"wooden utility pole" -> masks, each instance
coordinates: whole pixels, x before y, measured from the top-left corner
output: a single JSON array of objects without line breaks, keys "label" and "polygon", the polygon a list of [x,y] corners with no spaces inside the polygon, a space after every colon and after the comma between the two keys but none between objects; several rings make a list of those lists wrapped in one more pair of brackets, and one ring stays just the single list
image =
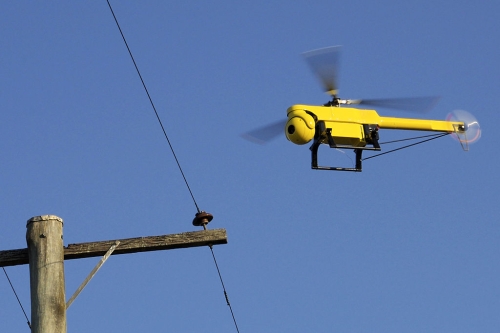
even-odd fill
[{"label": "wooden utility pole", "polygon": [[[103,256],[104,260],[111,255],[182,248],[227,244],[227,237],[224,229],[207,230],[166,235],[145,237],[74,244],[64,247],[63,242],[63,219],[53,215],[36,216],[28,220],[26,237],[28,248],[0,251],[0,267],[29,264],[30,270],[31,310],[31,329],[33,333],[66,333],[66,309],[97,270],[102,265],[103,261],[93,270],[88,278],[67,304],[65,300],[64,260]],[[192,224],[205,226],[212,219],[210,214],[202,212],[198,214]]]},{"label": "wooden utility pole", "polygon": [[63,228],[63,222],[61,218],[51,215],[32,217],[27,223],[27,230],[26,237],[28,248],[30,276],[31,304],[31,326],[32,332],[43,332],[66,333],[66,311],[65,290],[64,269]]}]

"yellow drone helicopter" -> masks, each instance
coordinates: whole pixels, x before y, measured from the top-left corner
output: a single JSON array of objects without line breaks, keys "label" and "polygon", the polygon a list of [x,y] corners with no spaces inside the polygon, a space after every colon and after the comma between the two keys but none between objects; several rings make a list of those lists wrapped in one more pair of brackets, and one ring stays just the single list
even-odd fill
[{"label": "yellow drone helicopter", "polygon": [[[303,145],[309,142],[313,142],[310,148],[312,154],[311,169],[362,172],[362,150],[381,151],[378,129],[391,129],[438,132],[434,134],[418,137],[427,139],[420,142],[389,151],[394,151],[450,134],[454,135],[461,144],[463,149],[467,152],[469,143],[477,141],[480,135],[479,123],[468,113],[464,111],[458,111],[448,116],[447,120],[436,120],[387,117],[380,116],[375,110],[354,108],[349,105],[368,105],[413,111],[426,111],[435,105],[439,98],[434,97],[358,100],[341,99],[337,97],[337,69],[340,47],[334,46],[304,53],[305,58],[313,71],[318,75],[326,92],[332,96],[332,100],[322,106],[300,105],[293,105],[287,109],[287,121],[280,121],[244,134],[243,137],[254,142],[265,143],[279,134],[284,129],[288,140],[298,145]],[[355,167],[340,167],[318,166],[318,149],[321,144],[327,144],[330,148],[345,149],[353,149],[355,153]]]}]

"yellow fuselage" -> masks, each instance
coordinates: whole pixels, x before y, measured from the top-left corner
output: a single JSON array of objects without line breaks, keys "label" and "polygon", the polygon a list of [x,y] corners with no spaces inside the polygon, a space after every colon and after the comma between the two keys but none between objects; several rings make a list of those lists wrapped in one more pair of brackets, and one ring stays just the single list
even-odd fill
[{"label": "yellow fuselage", "polygon": [[375,125],[382,129],[390,129],[443,132],[464,132],[464,123],[440,120],[415,119],[407,118],[385,117],[379,116],[375,110],[360,109],[347,107],[326,106],[294,105],[287,109],[288,122],[285,126],[285,133],[288,139],[294,143],[299,144],[306,144],[314,138],[315,130],[317,122],[322,121],[325,123],[325,127],[331,129],[331,134],[335,143],[355,147],[364,147],[366,144],[366,134],[363,125]]}]

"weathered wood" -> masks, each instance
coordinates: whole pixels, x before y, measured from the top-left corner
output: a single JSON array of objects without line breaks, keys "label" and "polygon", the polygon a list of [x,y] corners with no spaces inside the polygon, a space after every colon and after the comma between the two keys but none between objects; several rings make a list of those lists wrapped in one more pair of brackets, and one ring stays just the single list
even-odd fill
[{"label": "weathered wood", "polygon": [[[120,245],[113,253],[113,255],[131,253],[173,249],[223,244],[228,243],[225,229],[214,229],[212,230],[207,230],[159,236],[142,237],[126,239],[120,239]],[[69,260],[72,259],[85,258],[99,256],[103,256],[107,251],[117,240],[106,241],[75,244],[68,245],[65,249],[65,259]]]},{"label": "weathered wood", "polygon": [[[206,230],[167,235],[142,237],[126,239],[120,239],[120,246],[114,251],[112,255],[140,252],[163,250],[223,244],[227,244],[227,237],[225,229],[213,229]],[[103,256],[117,240],[109,240],[103,241],[73,244],[64,247],[64,258],[65,260]],[[28,249],[17,249],[15,250],[0,251],[0,267],[28,264]]]},{"label": "weathered wood", "polygon": [[67,302],[66,305],[66,309],[68,309],[76,298],[90,281],[98,271],[111,255],[120,243],[119,241],[116,241],[110,248],[107,252],[99,262],[90,273],[84,281],[78,288],[75,292]]},{"label": "weathered wood", "polygon": [[30,279],[31,303],[31,332],[38,333],[66,333],[66,312],[65,291],[64,268],[64,251],[62,237],[63,222],[61,218],[52,215],[36,216],[28,220],[26,237],[28,248]]},{"label": "weathered wood", "polygon": [[20,249],[0,251],[0,267],[3,267],[21,265],[28,264],[29,262],[28,254],[28,250],[29,249],[25,248],[24,249]]}]

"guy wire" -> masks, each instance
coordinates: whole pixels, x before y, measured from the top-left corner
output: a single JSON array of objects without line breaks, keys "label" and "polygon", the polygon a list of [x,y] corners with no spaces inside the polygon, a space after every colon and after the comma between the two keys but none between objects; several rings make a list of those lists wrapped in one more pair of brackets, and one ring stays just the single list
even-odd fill
[{"label": "guy wire", "polygon": [[13,291],[18,302],[27,321],[27,323],[30,329],[31,329],[31,325],[29,320],[23,307],[15,290],[7,273],[4,267],[2,267],[2,268]]},{"label": "guy wire", "polygon": [[451,134],[449,133],[446,133],[442,134],[437,134],[431,138],[412,144],[401,147],[381,153],[365,158],[362,159],[362,162],[363,161],[380,156],[393,152],[406,148],[413,146],[429,141],[445,136]]},{"label": "guy wire", "polygon": [[441,135],[442,134],[429,134],[431,135],[426,135],[414,137],[403,139],[395,140],[391,141],[381,142],[378,144],[387,144],[400,142],[405,141],[420,139],[420,138],[433,137]]},{"label": "guy wire", "polygon": [[158,113],[154,104],[144,81],[134,58],[130,49],[120,26],[113,10],[109,1],[110,0],[106,0],[120,33],[127,49],[133,63],[140,79],[153,109],[166,139],[179,169],[186,185],[194,203],[198,212],[200,212],[200,210],[195,199],[190,187],[186,178],[170,141]]}]

